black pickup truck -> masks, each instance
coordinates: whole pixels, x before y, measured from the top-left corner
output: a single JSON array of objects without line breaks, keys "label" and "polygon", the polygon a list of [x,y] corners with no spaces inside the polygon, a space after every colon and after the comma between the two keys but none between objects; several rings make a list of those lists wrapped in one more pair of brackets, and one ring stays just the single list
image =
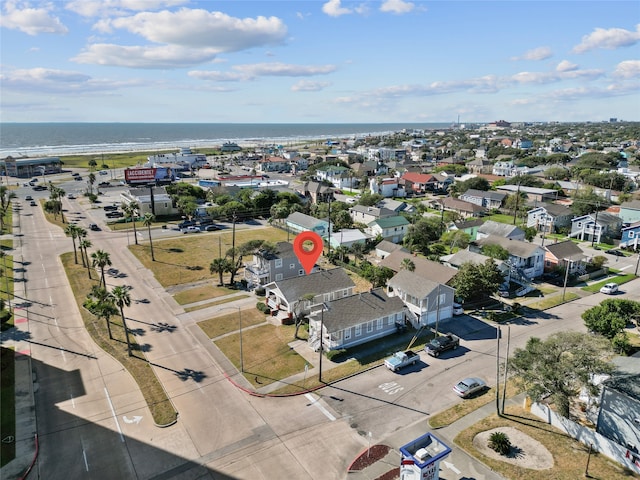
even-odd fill
[{"label": "black pickup truck", "polygon": [[450,333],[442,335],[436,337],[429,343],[425,346],[426,353],[434,357],[438,357],[442,352],[452,349],[456,349],[459,345],[460,341],[459,337],[456,336]]}]

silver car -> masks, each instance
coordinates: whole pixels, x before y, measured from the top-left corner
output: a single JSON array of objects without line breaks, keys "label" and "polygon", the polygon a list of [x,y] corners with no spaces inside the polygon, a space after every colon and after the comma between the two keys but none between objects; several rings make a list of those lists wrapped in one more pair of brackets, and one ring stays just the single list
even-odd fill
[{"label": "silver car", "polygon": [[453,388],[454,392],[459,396],[463,398],[466,398],[478,392],[482,391],[487,388],[486,384],[482,379],[478,378],[465,378],[456,384]]}]

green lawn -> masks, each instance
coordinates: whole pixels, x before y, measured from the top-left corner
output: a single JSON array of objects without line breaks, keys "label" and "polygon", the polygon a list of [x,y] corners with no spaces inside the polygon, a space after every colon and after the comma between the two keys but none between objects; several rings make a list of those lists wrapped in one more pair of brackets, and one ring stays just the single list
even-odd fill
[{"label": "green lawn", "polygon": [[636,278],[636,276],[632,274],[627,274],[623,275],[617,274],[619,275],[609,277],[599,282],[583,287],[582,289],[589,292],[598,292],[602,286],[608,283],[615,283],[619,285],[623,284],[632,280]]},{"label": "green lawn", "polygon": [[181,305],[187,305],[193,303],[215,298],[238,292],[235,290],[224,287],[219,287],[210,284],[202,286],[186,289],[174,295],[174,299]]}]

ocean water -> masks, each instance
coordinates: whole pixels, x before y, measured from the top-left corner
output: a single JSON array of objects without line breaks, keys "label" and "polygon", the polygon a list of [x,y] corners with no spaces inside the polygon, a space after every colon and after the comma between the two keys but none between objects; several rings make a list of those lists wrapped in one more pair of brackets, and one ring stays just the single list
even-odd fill
[{"label": "ocean water", "polygon": [[445,123],[384,124],[183,124],[101,123],[0,123],[0,158],[11,156],[15,158],[87,154],[165,150],[177,149],[181,147],[202,148],[216,147],[225,142],[235,142],[242,146],[276,144],[285,146],[307,140],[322,140],[361,137],[371,134],[381,134],[409,130],[427,130],[448,127]]}]

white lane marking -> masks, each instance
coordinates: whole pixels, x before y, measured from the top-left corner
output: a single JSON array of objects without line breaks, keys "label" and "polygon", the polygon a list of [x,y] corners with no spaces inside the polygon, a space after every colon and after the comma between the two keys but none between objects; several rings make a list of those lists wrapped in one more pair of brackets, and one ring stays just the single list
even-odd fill
[{"label": "white lane marking", "polygon": [[66,362],[66,359],[64,349],[61,347],[59,347],[60,352],[62,357],[65,362]]},{"label": "white lane marking", "polygon": [[455,467],[452,463],[446,461],[442,461],[446,468],[447,468],[453,471],[455,474],[460,475],[461,473],[461,471]]},{"label": "white lane marking", "polygon": [[112,414],[113,417],[117,427],[122,442],[124,443],[124,437],[120,426],[112,403],[106,387],[104,389]]},{"label": "white lane marking", "polygon": [[88,462],[86,452],[83,448],[83,457],[86,471],[88,472],[89,470]]},{"label": "white lane marking", "polygon": [[75,409],[75,400],[72,394],[70,394],[71,403],[73,408]]},{"label": "white lane marking", "polygon": [[319,403],[318,402],[319,399],[315,399],[311,394],[307,393],[305,396],[311,403],[313,405],[319,409],[329,420],[334,421],[337,419]]},{"label": "white lane marking", "polygon": [[619,269],[620,270],[624,270],[628,269],[632,267],[632,265],[628,265]]}]

